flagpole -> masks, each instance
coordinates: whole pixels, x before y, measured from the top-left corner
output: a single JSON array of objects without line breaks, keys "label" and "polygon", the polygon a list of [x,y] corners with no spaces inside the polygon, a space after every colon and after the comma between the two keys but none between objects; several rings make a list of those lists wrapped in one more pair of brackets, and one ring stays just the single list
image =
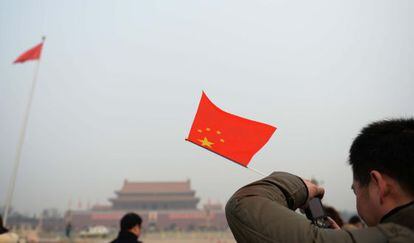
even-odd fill
[{"label": "flagpole", "polygon": [[251,167],[245,167],[256,173],[262,176],[268,176],[266,174],[258,170]]},{"label": "flagpole", "polygon": [[[34,74],[32,81],[31,90],[30,90],[28,103],[27,103],[23,119],[23,123],[19,134],[19,138],[16,151],[16,156],[15,156],[13,172],[9,186],[8,190],[8,194],[7,194],[3,220],[4,225],[6,225],[8,216],[14,192],[16,179],[21,158],[21,154],[25,138],[26,131],[31,107],[34,94],[37,81],[37,78],[41,59],[39,58],[35,65]],[[45,40],[44,36],[42,38],[42,44]]]},{"label": "flagpole", "polygon": [[202,148],[207,150],[208,151],[218,155],[233,162],[238,165],[251,170],[252,171],[262,176],[267,176],[266,174],[256,169],[250,167],[244,166],[232,159],[216,152],[206,148],[206,147],[201,146],[201,145],[194,142],[188,139],[186,139],[184,140],[192,143]]}]

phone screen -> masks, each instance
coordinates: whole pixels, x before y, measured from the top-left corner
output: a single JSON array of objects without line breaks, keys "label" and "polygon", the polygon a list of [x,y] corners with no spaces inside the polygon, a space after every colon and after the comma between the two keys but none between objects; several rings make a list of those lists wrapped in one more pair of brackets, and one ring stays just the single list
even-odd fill
[{"label": "phone screen", "polygon": [[314,198],[309,201],[309,209],[311,213],[313,218],[315,219],[319,218],[323,218],[326,217],[325,211],[324,210],[320,199],[318,198]]}]

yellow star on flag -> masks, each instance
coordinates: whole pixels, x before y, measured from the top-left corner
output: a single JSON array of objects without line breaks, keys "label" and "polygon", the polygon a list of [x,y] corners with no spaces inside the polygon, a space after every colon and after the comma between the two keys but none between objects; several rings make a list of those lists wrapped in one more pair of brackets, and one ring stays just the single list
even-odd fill
[{"label": "yellow star on flag", "polygon": [[201,146],[203,146],[207,147],[212,148],[212,145],[215,144],[209,141],[208,140],[205,136],[204,139],[199,139],[197,140],[201,142]]}]

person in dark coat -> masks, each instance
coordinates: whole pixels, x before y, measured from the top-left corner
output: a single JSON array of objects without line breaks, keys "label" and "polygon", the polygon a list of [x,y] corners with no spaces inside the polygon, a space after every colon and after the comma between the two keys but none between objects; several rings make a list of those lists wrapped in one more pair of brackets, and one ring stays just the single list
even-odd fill
[{"label": "person in dark coat", "polygon": [[9,230],[3,226],[3,222],[1,214],[0,216],[0,234],[3,234],[8,232]]},{"label": "person in dark coat", "polygon": [[65,234],[67,238],[70,238],[71,236],[72,228],[72,224],[69,222],[68,222],[65,228]]},{"label": "person in dark coat", "polygon": [[123,216],[120,222],[120,231],[116,239],[115,239],[110,243],[143,243],[140,241],[138,241],[141,231],[142,220],[141,218],[138,214],[134,213],[127,213],[127,214]]}]

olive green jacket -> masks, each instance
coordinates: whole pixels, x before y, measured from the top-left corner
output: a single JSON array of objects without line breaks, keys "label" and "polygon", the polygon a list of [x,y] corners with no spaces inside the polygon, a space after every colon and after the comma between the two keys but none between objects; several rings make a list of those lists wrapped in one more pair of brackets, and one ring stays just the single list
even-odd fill
[{"label": "olive green jacket", "polygon": [[379,226],[347,231],[343,230],[324,229],[319,228],[314,225],[304,216],[294,211],[306,202],[308,195],[307,187],[299,177],[285,172],[275,172],[263,179],[250,184],[240,189],[231,197],[226,206],[226,216],[231,230],[237,242],[241,243],[270,242],[274,243],[278,242],[283,243],[380,243],[384,242],[395,243],[414,243],[414,203],[394,210],[385,216]]}]

